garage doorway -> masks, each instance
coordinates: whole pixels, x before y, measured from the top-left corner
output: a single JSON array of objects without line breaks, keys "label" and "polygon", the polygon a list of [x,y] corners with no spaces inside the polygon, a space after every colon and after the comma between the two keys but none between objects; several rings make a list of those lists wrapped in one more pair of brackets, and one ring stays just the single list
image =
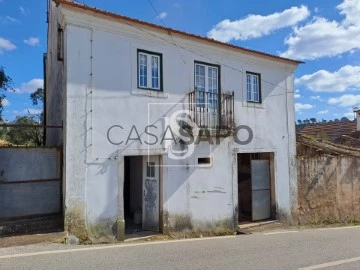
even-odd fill
[{"label": "garage doorway", "polygon": [[160,156],[126,156],[124,164],[124,195],[123,193],[124,203],[125,231],[125,235],[135,234],[144,231],[159,232],[160,208]]},{"label": "garage doorway", "polygon": [[272,153],[246,153],[237,155],[238,165],[238,222],[249,221],[256,221],[270,219],[276,217],[274,178],[273,172],[274,154]]}]

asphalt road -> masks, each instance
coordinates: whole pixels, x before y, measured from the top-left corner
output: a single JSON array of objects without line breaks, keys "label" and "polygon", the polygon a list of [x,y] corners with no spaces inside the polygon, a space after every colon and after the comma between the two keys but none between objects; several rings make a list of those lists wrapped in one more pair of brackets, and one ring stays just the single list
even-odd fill
[{"label": "asphalt road", "polygon": [[41,245],[8,248],[0,249],[0,269],[131,269],[268,269],[300,269],[304,270],[321,269],[360,269],[360,227],[351,227],[347,228],[315,229],[295,231],[284,231],[214,238],[204,238],[200,239],[143,243],[93,246]]}]

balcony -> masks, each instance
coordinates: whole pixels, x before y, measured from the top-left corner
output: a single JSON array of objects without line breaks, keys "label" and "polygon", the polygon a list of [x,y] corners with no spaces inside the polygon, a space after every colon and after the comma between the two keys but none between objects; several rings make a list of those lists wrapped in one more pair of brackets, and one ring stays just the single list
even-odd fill
[{"label": "balcony", "polygon": [[234,127],[234,92],[228,93],[214,93],[195,90],[195,91],[190,92],[188,96],[189,100],[189,109],[191,118],[197,126],[201,129],[207,129],[211,134],[215,134],[218,136],[227,136],[231,135]]}]

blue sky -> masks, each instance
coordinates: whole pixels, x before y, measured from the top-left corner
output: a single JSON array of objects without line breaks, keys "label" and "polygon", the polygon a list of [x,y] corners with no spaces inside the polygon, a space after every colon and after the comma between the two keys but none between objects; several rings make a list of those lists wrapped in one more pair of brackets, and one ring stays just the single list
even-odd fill
[{"label": "blue sky", "polygon": [[[102,9],[154,23],[196,34],[210,37],[237,45],[273,54],[305,61],[298,69],[295,74],[296,119],[303,119],[312,117],[329,120],[346,116],[353,120],[352,106],[360,105],[360,18],[360,0],[336,0],[270,1],[255,5],[253,0],[225,0],[219,1],[197,0],[138,0],[134,1],[122,0],[80,0],[79,2]],[[46,0],[0,0],[0,63],[14,82],[15,93],[8,93],[4,102],[5,108],[3,113],[4,119],[13,120],[16,115],[26,114],[28,110],[35,113],[42,107],[33,107],[29,98],[31,92],[42,85],[43,72],[42,57],[46,50],[47,27],[46,20]]]}]

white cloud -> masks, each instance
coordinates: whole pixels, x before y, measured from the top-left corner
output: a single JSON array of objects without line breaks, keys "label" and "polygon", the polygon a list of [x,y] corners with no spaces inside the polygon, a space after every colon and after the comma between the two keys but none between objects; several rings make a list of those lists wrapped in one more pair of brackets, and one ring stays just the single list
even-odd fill
[{"label": "white cloud", "polygon": [[39,38],[35,37],[31,37],[29,38],[24,40],[24,43],[31,46],[35,46],[39,44],[40,41]]},{"label": "white cloud", "polygon": [[0,37],[0,55],[3,54],[4,51],[11,51],[16,49],[16,47],[11,41]]},{"label": "white cloud", "polygon": [[22,83],[19,88],[15,88],[15,92],[20,94],[23,93],[31,93],[38,89],[43,87],[43,79],[40,79],[36,78],[29,81],[30,82]]},{"label": "white cloud", "polygon": [[330,72],[326,70],[320,70],[314,73],[305,75],[299,78],[295,79],[295,84],[300,85],[306,85],[307,88],[315,92],[343,92],[348,89],[355,89],[360,90],[360,66],[355,66],[347,65],[334,72]]},{"label": "white cloud", "polygon": [[31,108],[29,109],[25,109],[24,108],[23,113],[32,114],[40,114],[44,111],[41,109],[35,109]]},{"label": "white cloud", "polygon": [[358,0],[344,0],[344,2],[337,6],[337,9],[339,9],[341,14],[345,16],[345,21],[344,19],[343,24],[347,26],[353,24],[359,26],[360,24],[360,19],[359,15],[360,11],[360,1]]},{"label": "white cloud", "polygon": [[325,115],[323,114],[328,114],[329,111],[327,110],[324,110],[320,111],[316,114]]},{"label": "white cloud", "polygon": [[319,96],[310,96],[310,99],[321,101],[322,101],[321,97]]},{"label": "white cloud", "polygon": [[162,12],[155,18],[160,19],[164,19],[168,16],[167,12]]},{"label": "white cloud", "polygon": [[295,110],[296,112],[300,112],[301,110],[305,110],[312,109],[314,106],[310,104],[295,103]]},{"label": "white cloud", "polygon": [[358,105],[360,104],[360,95],[346,94],[339,97],[334,98],[330,98],[328,101],[329,104],[334,105],[338,105],[342,107],[348,107]]},{"label": "white cloud", "polygon": [[344,113],[344,116],[348,118],[350,119],[348,120],[354,120],[355,116],[353,111],[352,110],[346,113]]},{"label": "white cloud", "polygon": [[220,22],[212,29],[207,34],[208,37],[221,41],[226,42],[233,40],[245,40],[253,38],[258,38],[269,34],[276,30],[287,27],[293,26],[307,18],[310,14],[310,12],[306,6],[303,5],[299,7],[292,7],[283,11],[264,16],[251,14],[243,19],[232,21],[226,19]]},{"label": "white cloud", "polygon": [[8,24],[15,23],[20,24],[20,21],[17,19],[10,16],[6,16],[4,17],[0,16],[0,22],[3,24]]},{"label": "white cloud", "polygon": [[332,21],[322,17],[315,17],[310,22],[303,26],[294,28],[293,33],[286,38],[284,43],[288,45],[288,50],[280,54],[283,57],[287,57],[299,59],[317,59],[323,57],[330,57],[355,50],[360,48],[360,16],[357,15],[360,13],[360,0],[344,0],[344,2],[336,7],[338,8],[340,14],[345,16],[344,20],[339,22],[334,20]]},{"label": "white cloud", "polygon": [[27,9],[22,6],[19,7],[19,8],[21,15],[25,15],[24,16],[28,15],[28,13],[29,13]]},{"label": "white cloud", "polygon": [[294,98],[297,99],[301,98],[300,90],[298,89],[296,89],[294,94]]},{"label": "white cloud", "polygon": [[1,102],[2,106],[5,107],[10,105],[11,103],[6,99],[2,99]]}]

